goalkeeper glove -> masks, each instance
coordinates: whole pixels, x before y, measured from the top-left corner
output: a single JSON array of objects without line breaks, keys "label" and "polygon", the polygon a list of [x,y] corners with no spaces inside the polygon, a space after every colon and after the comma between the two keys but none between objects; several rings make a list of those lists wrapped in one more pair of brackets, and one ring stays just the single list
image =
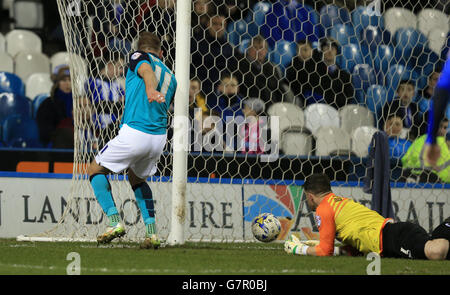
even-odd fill
[{"label": "goalkeeper glove", "polygon": [[310,247],[300,242],[297,243],[292,241],[286,240],[284,247],[285,250],[288,254],[307,255],[307,249]]}]

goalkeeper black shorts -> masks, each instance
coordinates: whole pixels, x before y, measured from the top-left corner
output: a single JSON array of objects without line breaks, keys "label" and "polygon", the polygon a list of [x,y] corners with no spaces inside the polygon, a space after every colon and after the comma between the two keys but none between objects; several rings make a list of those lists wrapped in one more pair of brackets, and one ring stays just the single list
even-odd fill
[{"label": "goalkeeper black shorts", "polygon": [[425,255],[425,245],[427,241],[431,239],[430,235],[426,231],[426,230],[419,225],[408,222],[398,222],[396,223],[387,223],[383,229],[382,234],[383,249],[381,255],[383,257],[401,258],[420,259],[427,259]]}]

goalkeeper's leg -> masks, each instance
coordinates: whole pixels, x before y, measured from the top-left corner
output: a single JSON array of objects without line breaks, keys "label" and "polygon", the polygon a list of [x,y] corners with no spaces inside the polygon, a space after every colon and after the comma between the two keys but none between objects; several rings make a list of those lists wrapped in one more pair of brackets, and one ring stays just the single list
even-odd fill
[{"label": "goalkeeper's leg", "polygon": [[[447,219],[433,230],[431,237],[432,240],[436,240],[440,238],[442,245],[447,244],[449,246],[445,247],[445,246],[443,247],[447,249],[447,252],[445,256],[447,260],[450,260],[450,217],[447,218]],[[445,243],[444,239],[445,240],[447,240],[447,243]]]},{"label": "goalkeeper's leg", "polygon": [[107,243],[111,242],[115,238],[123,236],[125,233],[125,229],[120,220],[120,215],[119,215],[111,193],[111,186],[106,176],[109,170],[99,165],[94,161],[93,161],[89,167],[88,171],[90,178],[89,178],[96,198],[109,220],[109,226],[104,234],[97,237],[97,241],[100,243]]},{"label": "goalkeeper's leg", "polygon": [[136,176],[132,169],[129,169],[128,174],[129,180],[135,195],[136,200],[142,216],[144,223],[146,227],[146,238],[141,246],[143,248],[158,248],[160,245],[160,241],[157,235],[156,229],[155,218],[155,214],[153,196],[151,189],[145,180],[140,178]]}]

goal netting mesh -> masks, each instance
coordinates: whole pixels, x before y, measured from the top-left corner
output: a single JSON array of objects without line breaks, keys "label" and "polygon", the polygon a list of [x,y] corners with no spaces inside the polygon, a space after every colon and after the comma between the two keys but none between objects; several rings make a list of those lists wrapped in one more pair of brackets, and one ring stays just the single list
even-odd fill
[{"label": "goal netting mesh", "polygon": [[[443,156],[436,169],[429,168],[422,158],[421,139],[426,130],[429,102],[449,45],[448,1],[281,1],[231,0],[221,1],[193,0],[191,15],[191,48],[184,48],[190,55],[189,99],[190,129],[185,210],[180,213],[185,221],[185,240],[190,241],[253,241],[250,225],[253,218],[262,212],[271,212],[281,219],[283,229],[279,239],[283,240],[290,231],[297,232],[305,238],[318,238],[313,212],[305,204],[301,186],[306,176],[318,171],[330,176],[335,193],[353,198],[370,207],[372,195],[363,191],[367,167],[373,164],[369,157],[369,145],[376,131],[385,131],[390,145],[390,178],[394,211],[396,220],[417,222],[430,231],[450,214],[450,156],[446,142],[446,130],[442,131]],[[74,169],[70,195],[62,218],[56,227],[41,236],[53,238],[92,240],[106,228],[107,220],[95,198],[87,176],[87,166],[106,142],[117,134],[124,105],[127,64],[140,32],[147,30],[157,33],[163,42],[164,62],[175,71],[176,26],[185,24],[176,22],[176,0],[126,1],[58,0],[67,49],[71,56],[70,65],[73,87],[75,132]],[[173,127],[168,130],[168,142],[158,165],[158,172],[148,180],[155,199],[157,227],[162,238],[169,236],[171,216]],[[113,197],[127,228],[126,240],[144,239],[145,230],[132,190],[124,174],[109,175]],[[237,119],[226,121],[231,117],[245,118],[245,124]]]}]

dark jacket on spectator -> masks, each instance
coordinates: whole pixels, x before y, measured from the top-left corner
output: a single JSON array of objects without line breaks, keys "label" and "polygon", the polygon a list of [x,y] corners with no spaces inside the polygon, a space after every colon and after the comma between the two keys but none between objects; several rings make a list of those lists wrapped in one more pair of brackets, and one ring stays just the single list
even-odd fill
[{"label": "dark jacket on spectator", "polygon": [[[72,94],[65,93],[58,89],[56,89],[52,96],[44,100],[38,109],[36,118],[39,130],[39,135],[41,143],[45,146],[52,144],[52,147],[56,147],[69,148],[73,147],[73,132],[72,109]],[[64,144],[62,138],[66,138],[71,141]],[[69,134],[66,136],[63,134]]]}]

